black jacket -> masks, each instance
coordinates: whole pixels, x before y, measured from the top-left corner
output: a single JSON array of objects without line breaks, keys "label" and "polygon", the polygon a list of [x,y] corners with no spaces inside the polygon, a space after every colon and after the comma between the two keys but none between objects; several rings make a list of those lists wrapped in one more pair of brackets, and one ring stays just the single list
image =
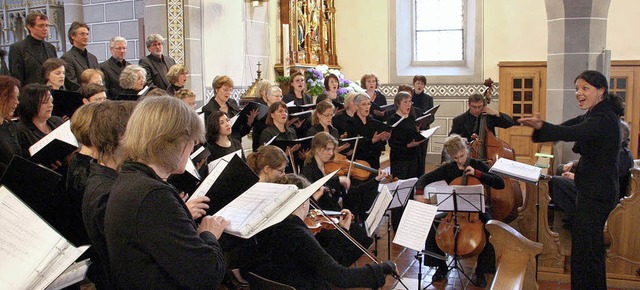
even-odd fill
[{"label": "black jacket", "polygon": [[16,123],[12,121],[4,120],[4,122],[0,124],[0,177],[4,173],[14,155],[18,155],[24,157],[24,152],[22,149],[18,140],[18,132]]},{"label": "black jacket", "polygon": [[269,262],[264,265],[257,270],[258,274],[266,278],[292,286],[298,289],[333,289],[330,287],[351,288],[357,287],[378,288],[385,284],[385,274],[390,273],[387,264],[371,264],[358,267],[345,267],[337,263],[322,247],[312,234],[305,224],[298,216],[290,215],[283,221],[265,230],[257,235],[258,246],[265,251],[265,255],[269,257]]},{"label": "black jacket", "polygon": [[99,64],[95,55],[89,53],[86,49],[83,51],[72,45],[71,49],[60,57],[66,62],[65,67],[65,89],[72,91],[77,91],[80,87],[79,81],[79,77],[83,71],[90,68],[97,69],[99,68]]},{"label": "black jacket", "polygon": [[166,90],[170,84],[167,78],[167,72],[171,67],[177,63],[171,57],[165,56],[161,59],[151,54],[139,59],[139,65],[144,68],[147,72],[147,80],[146,85],[150,86],[153,85],[161,89]]},{"label": "black jacket", "polygon": [[209,232],[198,233],[196,224],[177,190],[157,176],[153,170],[144,164],[128,161],[123,164],[119,175],[112,187],[107,205],[105,216],[105,233],[108,249],[113,283],[120,289],[215,289],[221,282],[226,268],[221,247],[213,234]]},{"label": "black jacket", "polygon": [[[452,127],[449,135],[453,134],[457,134],[464,138],[467,138],[468,141],[472,141],[470,139],[472,134],[478,134],[479,125],[476,126],[476,122],[479,122],[479,118],[474,117],[468,110],[466,112],[454,118],[452,123]],[[514,120],[508,115],[501,112],[499,117],[491,115],[487,115],[487,127],[495,136],[495,127],[508,128],[514,125]]]},{"label": "black jacket", "polygon": [[566,121],[559,125],[552,124],[545,122],[540,130],[535,130],[532,137],[534,142],[558,141],[575,142],[573,151],[581,155],[575,174],[575,181],[578,191],[578,199],[584,198],[588,200],[595,201],[602,205],[599,209],[607,213],[613,209],[619,193],[618,168],[618,156],[621,144],[621,134],[619,126],[619,119],[615,112],[613,105],[607,101],[602,101],[594,106],[591,111]]},{"label": "black jacket", "polygon": [[115,58],[112,57],[107,60],[99,65],[100,68],[104,74],[104,84],[107,89],[107,94],[110,100],[114,100],[119,95],[122,90],[119,82],[119,78],[122,71],[126,66],[131,64],[125,60],[119,63]]},{"label": "black jacket", "polygon": [[45,82],[42,73],[42,64],[49,58],[53,58],[57,57],[56,48],[51,44],[45,41],[39,41],[28,35],[25,39],[15,43],[10,46],[9,57],[9,68],[12,76],[18,79],[23,86],[32,83],[38,83],[42,84]]}]

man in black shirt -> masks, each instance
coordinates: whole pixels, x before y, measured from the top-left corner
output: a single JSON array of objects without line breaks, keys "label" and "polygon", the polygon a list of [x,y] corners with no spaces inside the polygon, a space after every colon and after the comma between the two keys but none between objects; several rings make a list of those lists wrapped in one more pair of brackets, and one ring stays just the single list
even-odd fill
[{"label": "man in black shirt", "polygon": [[449,135],[453,134],[457,134],[469,141],[472,139],[477,137],[479,130],[480,116],[485,115],[487,118],[487,128],[495,135],[495,127],[506,128],[513,126],[514,122],[512,118],[508,115],[497,111],[488,107],[482,95],[478,94],[474,94],[469,97],[468,102],[469,109],[464,113],[458,116],[453,119],[452,127]]},{"label": "man in black shirt", "polygon": [[112,57],[100,64],[100,68],[104,74],[104,84],[107,89],[107,94],[109,99],[116,99],[122,90],[119,80],[120,75],[123,69],[131,64],[125,60],[127,49],[127,40],[119,35],[110,40],[109,45]]},{"label": "man in black shirt", "polygon": [[147,71],[147,80],[146,85],[151,86],[152,85],[161,89],[166,90],[170,84],[167,78],[167,73],[170,67],[177,63],[170,57],[163,55],[163,44],[164,38],[158,34],[150,34],[146,40],[146,46],[150,53],[149,55],[139,60],[139,65]]},{"label": "man in black shirt", "polygon": [[61,59],[65,60],[65,89],[72,91],[77,91],[80,87],[78,78],[84,70],[91,68],[94,69],[98,69],[99,65],[96,56],[88,52],[86,48],[89,41],[89,27],[85,23],[74,21],[69,28],[68,35],[69,40],[72,45],[71,49],[69,51],[62,55]]},{"label": "man in black shirt", "polygon": [[30,12],[26,19],[26,24],[29,34],[26,38],[11,45],[9,53],[9,66],[11,75],[19,80],[22,85],[33,83],[44,83],[44,78],[42,74],[42,64],[49,58],[53,58],[57,57],[56,48],[51,44],[43,40],[48,36],[48,18],[44,13],[38,12]]}]

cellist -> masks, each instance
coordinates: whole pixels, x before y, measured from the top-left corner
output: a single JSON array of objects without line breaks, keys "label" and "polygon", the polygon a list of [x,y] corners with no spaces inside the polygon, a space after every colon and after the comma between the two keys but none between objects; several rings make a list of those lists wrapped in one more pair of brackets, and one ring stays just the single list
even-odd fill
[{"label": "cellist", "polygon": [[[492,188],[501,189],[505,187],[503,179],[499,176],[488,172],[490,168],[481,161],[471,158],[467,164],[469,153],[469,149],[461,136],[453,134],[444,141],[444,150],[450,157],[451,160],[434,170],[421,176],[416,184],[416,190],[414,198],[416,201],[427,202],[424,192],[424,188],[429,184],[434,182],[443,180],[449,183],[463,174],[477,178],[481,183]],[[474,282],[475,286],[486,287],[486,282],[485,273],[495,273],[495,253],[493,247],[487,240],[484,249],[480,252],[476,269],[476,279]],[[425,266],[438,267],[435,273],[432,277],[432,282],[441,281],[447,277],[448,270],[446,262],[432,257],[426,256],[424,262]],[[434,221],[434,225],[428,236],[425,247],[427,251],[442,255],[445,254],[436,246],[436,232],[433,228],[438,226],[440,220],[449,213],[446,213],[437,215]],[[491,214],[489,208],[485,213],[481,213],[480,218],[484,224],[491,219]]]}]

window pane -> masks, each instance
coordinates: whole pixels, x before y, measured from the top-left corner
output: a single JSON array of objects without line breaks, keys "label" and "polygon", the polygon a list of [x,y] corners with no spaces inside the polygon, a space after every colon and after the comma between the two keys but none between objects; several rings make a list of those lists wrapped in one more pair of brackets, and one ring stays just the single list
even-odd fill
[{"label": "window pane", "polygon": [[518,101],[518,102],[522,101],[522,92],[520,91],[514,91],[513,94],[513,101]]},{"label": "window pane", "polygon": [[525,91],[524,94],[524,101],[532,101],[532,91]]},{"label": "window pane", "polygon": [[530,115],[533,114],[533,105],[531,104],[524,104],[524,114]]},{"label": "window pane", "polygon": [[620,89],[626,89],[626,78],[618,78],[617,81],[617,88]]},{"label": "window pane", "polygon": [[462,56],[462,31],[441,31],[439,32],[418,32],[416,36],[416,61],[459,61],[463,59]]},{"label": "window pane", "polygon": [[520,114],[521,112],[521,108],[520,104],[513,104],[513,114]]},{"label": "window pane", "polygon": [[529,78],[524,79],[525,81],[525,88],[531,89],[532,87],[533,89],[533,79]]},{"label": "window pane", "polygon": [[464,13],[463,0],[415,0],[415,55],[415,61],[460,61],[464,60]]},{"label": "window pane", "polygon": [[522,88],[522,80],[520,79],[513,79],[513,88],[515,89]]}]

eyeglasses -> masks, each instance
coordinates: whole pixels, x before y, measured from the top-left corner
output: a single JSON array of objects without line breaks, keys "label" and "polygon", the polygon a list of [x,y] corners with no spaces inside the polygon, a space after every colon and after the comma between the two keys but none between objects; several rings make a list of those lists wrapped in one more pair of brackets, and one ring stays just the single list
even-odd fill
[{"label": "eyeglasses", "polygon": [[331,114],[320,114],[323,116],[329,118],[331,118],[335,116],[332,112]]}]

